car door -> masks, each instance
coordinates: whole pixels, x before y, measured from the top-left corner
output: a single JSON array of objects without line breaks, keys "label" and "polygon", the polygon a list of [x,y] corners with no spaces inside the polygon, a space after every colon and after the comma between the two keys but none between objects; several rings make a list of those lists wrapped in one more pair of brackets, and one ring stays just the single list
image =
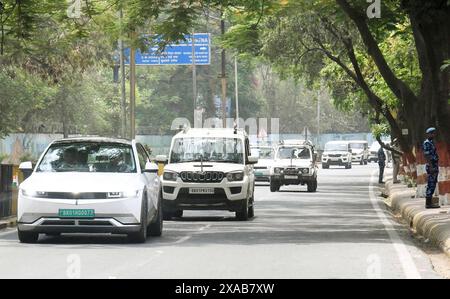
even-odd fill
[{"label": "car door", "polygon": [[[146,182],[147,195],[149,203],[148,207],[150,208],[152,206],[156,208],[158,205],[158,200],[160,184],[158,175],[155,173],[151,173],[143,172],[141,175],[143,176]],[[151,163],[147,153],[144,148],[141,144],[136,144],[137,148],[138,156],[139,163],[142,170],[146,168],[147,163]]]}]

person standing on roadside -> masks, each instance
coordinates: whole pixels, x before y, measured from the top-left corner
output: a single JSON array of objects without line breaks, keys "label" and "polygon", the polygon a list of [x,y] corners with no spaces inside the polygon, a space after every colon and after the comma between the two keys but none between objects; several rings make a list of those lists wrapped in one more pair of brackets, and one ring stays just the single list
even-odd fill
[{"label": "person standing on roadside", "polygon": [[426,208],[429,209],[436,208],[440,208],[439,204],[433,202],[433,195],[435,191],[438,180],[439,170],[439,157],[434,143],[434,139],[436,135],[436,129],[432,127],[426,130],[427,138],[423,143],[423,147],[424,155],[427,161],[426,168],[427,175],[428,177],[427,181],[426,198]]},{"label": "person standing on roadside", "polygon": [[379,184],[383,184],[384,183],[383,181],[384,171],[386,164],[386,155],[381,145],[378,151],[378,155],[379,173]]}]

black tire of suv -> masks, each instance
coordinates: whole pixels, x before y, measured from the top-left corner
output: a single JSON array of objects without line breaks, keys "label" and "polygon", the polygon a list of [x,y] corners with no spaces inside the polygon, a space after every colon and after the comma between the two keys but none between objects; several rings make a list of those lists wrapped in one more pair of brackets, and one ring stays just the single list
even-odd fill
[{"label": "black tire of suv", "polygon": [[163,211],[163,220],[172,220],[173,216],[174,218],[174,214],[173,212]]},{"label": "black tire of suv", "polygon": [[280,189],[280,185],[278,183],[270,182],[270,191],[273,192],[278,192]]},{"label": "black tire of suv", "polygon": [[172,215],[172,217],[178,218],[182,218],[183,216],[183,210],[179,210],[175,211]]},{"label": "black tire of suv", "polygon": [[316,178],[314,181],[307,183],[307,191],[310,192],[316,192],[317,190],[317,185],[318,187],[317,180]]},{"label": "black tire of suv", "polygon": [[242,206],[240,211],[236,211],[236,216],[237,220],[242,221],[247,221],[249,218],[249,199],[244,199],[243,202]]},{"label": "black tire of suv", "polygon": [[147,230],[148,226],[147,221],[148,214],[147,209],[147,199],[145,194],[144,194],[142,199],[141,210],[141,221],[140,230],[137,232],[128,234],[128,240],[132,243],[145,243],[147,238]]},{"label": "black tire of suv", "polygon": [[253,194],[250,200],[250,204],[248,210],[248,217],[251,218],[249,219],[254,218],[254,191],[253,189]]},{"label": "black tire of suv", "polygon": [[156,219],[153,223],[150,223],[147,229],[147,236],[158,237],[162,235],[163,227],[163,216],[161,200],[162,196],[160,195],[158,202],[158,205],[157,210],[158,208]]},{"label": "black tire of suv", "polygon": [[20,242],[23,243],[33,244],[37,242],[39,238],[39,234],[38,233],[30,232],[26,232],[18,230],[18,237]]},{"label": "black tire of suv", "polygon": [[329,165],[325,163],[326,164],[322,164],[322,169],[329,169],[330,166]]},{"label": "black tire of suv", "polygon": [[365,160],[364,163],[364,165],[368,165],[368,160]]}]

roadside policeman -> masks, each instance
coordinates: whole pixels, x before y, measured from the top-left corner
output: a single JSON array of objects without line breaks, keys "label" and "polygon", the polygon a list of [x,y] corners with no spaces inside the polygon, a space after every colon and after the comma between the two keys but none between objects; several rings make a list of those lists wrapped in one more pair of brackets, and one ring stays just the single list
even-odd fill
[{"label": "roadside policeman", "polygon": [[383,184],[384,182],[383,183],[384,170],[386,165],[385,163],[386,159],[386,155],[382,147],[380,147],[378,151],[378,155],[379,173],[379,184]]},{"label": "roadside policeman", "polygon": [[434,143],[434,139],[436,135],[436,129],[432,127],[426,130],[427,138],[423,144],[424,155],[427,161],[426,167],[426,171],[428,176],[426,194],[426,209],[435,208],[440,208],[439,204],[433,202],[433,195],[435,191],[438,180],[439,168],[439,159],[435,144]]}]

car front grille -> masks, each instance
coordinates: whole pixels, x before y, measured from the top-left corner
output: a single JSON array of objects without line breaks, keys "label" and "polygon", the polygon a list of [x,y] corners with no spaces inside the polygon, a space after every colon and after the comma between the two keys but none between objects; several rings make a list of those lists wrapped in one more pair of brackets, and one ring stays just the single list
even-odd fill
[{"label": "car front grille", "polygon": [[331,155],[327,155],[330,157],[341,157],[341,154],[329,154]]},{"label": "car front grille", "polygon": [[284,174],[287,175],[297,175],[299,172],[299,170],[295,168],[287,168],[286,170],[285,168]]},{"label": "car front grille", "polygon": [[61,192],[46,192],[38,196],[42,198],[59,199],[68,199],[79,200],[100,199],[107,199],[108,197],[108,193],[104,192],[89,192],[81,193]]},{"label": "car front grille", "polygon": [[196,183],[194,182],[211,183],[219,183],[223,180],[225,175],[223,172],[208,171],[206,172],[181,172],[180,176],[184,183],[185,182],[191,182]]},{"label": "car front grille", "polygon": [[266,170],[267,168],[268,167],[260,166],[255,166],[254,169],[257,170]]}]

